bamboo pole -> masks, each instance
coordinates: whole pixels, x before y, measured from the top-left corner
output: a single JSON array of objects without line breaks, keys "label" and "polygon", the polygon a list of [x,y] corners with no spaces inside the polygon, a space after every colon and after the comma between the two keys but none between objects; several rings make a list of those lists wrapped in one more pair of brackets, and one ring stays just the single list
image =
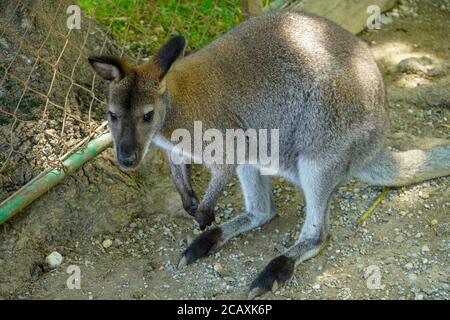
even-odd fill
[{"label": "bamboo pole", "polygon": [[66,177],[74,172],[84,164],[97,156],[106,149],[112,145],[112,137],[110,133],[103,133],[98,137],[90,141],[85,148],[79,150],[66,157],[66,159],[62,162],[63,166],[60,168],[51,169],[42,173],[28,183],[23,187],[0,204],[0,224],[6,221],[25,208],[35,200],[47,192],[52,188],[59,183]]}]

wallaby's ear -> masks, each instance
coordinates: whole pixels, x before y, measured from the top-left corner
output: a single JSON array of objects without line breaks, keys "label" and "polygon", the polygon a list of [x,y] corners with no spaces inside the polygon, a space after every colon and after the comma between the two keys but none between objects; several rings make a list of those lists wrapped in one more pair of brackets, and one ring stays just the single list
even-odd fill
[{"label": "wallaby's ear", "polygon": [[99,75],[104,79],[110,81],[118,81],[122,79],[125,75],[125,70],[124,72],[125,67],[124,62],[117,58],[109,56],[90,56],[88,59],[90,63],[93,68],[97,73]]},{"label": "wallaby's ear", "polygon": [[159,80],[161,80],[169,69],[172,64],[179,56],[183,51],[185,45],[185,41],[184,37],[180,36],[176,36],[167,42],[159,49],[155,55],[154,62],[159,67],[160,71]]}]

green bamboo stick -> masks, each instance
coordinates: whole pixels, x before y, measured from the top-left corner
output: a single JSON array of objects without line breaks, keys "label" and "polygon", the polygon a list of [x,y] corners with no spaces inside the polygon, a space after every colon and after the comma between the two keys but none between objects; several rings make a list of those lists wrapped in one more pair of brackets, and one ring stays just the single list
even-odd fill
[{"label": "green bamboo stick", "polygon": [[390,188],[388,187],[384,187],[384,189],[382,193],[378,196],[372,204],[363,214],[358,220],[358,223],[359,225],[363,223],[374,210],[379,204],[387,195],[390,190]]},{"label": "green bamboo stick", "polygon": [[47,192],[66,177],[74,172],[84,164],[92,159],[109,147],[112,143],[112,138],[110,133],[105,133],[90,141],[85,148],[80,149],[69,156],[62,162],[63,166],[60,168],[55,168],[42,173],[28,183],[0,204],[0,224],[9,219],[22,210],[35,200]]}]

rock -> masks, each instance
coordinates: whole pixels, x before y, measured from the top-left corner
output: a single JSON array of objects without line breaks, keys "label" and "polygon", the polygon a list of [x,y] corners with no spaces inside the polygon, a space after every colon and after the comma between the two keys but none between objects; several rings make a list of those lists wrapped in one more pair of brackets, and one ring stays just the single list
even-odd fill
[{"label": "rock", "polygon": [[392,17],[385,14],[382,14],[380,18],[380,22],[385,25],[389,24],[393,22],[393,18]]},{"label": "rock", "polygon": [[403,242],[404,239],[402,235],[399,235],[395,237],[394,240],[394,241],[399,243]]},{"label": "rock", "polygon": [[63,258],[61,254],[55,251],[54,251],[46,257],[45,261],[49,268],[54,269],[61,265]]},{"label": "rock", "polygon": [[430,223],[431,226],[434,227],[438,224],[438,220],[436,219],[432,219]]},{"label": "rock", "polygon": [[226,276],[228,277],[224,277],[224,280],[229,283],[234,283],[236,280],[232,277]]},{"label": "rock", "polygon": [[417,87],[416,94],[412,99],[412,102],[418,106],[425,107],[423,106],[429,107],[450,108],[450,90],[448,90],[448,82],[442,81],[431,85],[425,85]]},{"label": "rock", "polygon": [[432,60],[429,58],[424,56],[419,58],[414,57],[405,59],[399,62],[397,66],[397,71],[401,73],[414,74],[424,74],[424,75],[428,74],[428,70],[426,66],[428,66],[432,64]]},{"label": "rock", "polygon": [[416,282],[417,280],[417,275],[413,273],[409,273],[408,276],[408,280],[412,283]]},{"label": "rock", "polygon": [[145,297],[145,292],[141,289],[136,291],[133,294],[133,298],[136,299],[141,299]]},{"label": "rock", "polygon": [[436,235],[441,236],[449,235],[450,233],[450,223],[442,223],[436,226],[435,225]]},{"label": "rock", "polygon": [[321,286],[320,284],[315,284],[311,287],[315,290],[320,290]]},{"label": "rock", "polygon": [[214,263],[213,269],[214,267],[214,271],[220,273],[223,269],[222,265],[220,263],[216,263],[215,265]]},{"label": "rock", "polygon": [[427,245],[423,245],[421,249],[421,252],[424,253],[431,251],[430,250],[428,246]]},{"label": "rock", "polygon": [[106,239],[102,242],[102,246],[106,249],[108,249],[113,244],[112,240],[108,239]]},{"label": "rock", "polygon": [[412,270],[413,268],[413,264],[411,263],[407,263],[405,266],[406,269],[408,270]]},{"label": "rock", "polygon": [[429,199],[429,195],[427,194],[421,194],[420,196],[421,198],[427,200],[425,199]]}]

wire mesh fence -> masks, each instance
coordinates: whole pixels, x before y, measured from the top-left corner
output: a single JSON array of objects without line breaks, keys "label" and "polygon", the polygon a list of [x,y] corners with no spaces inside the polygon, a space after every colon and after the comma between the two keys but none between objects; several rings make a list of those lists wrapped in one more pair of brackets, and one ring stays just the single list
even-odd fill
[{"label": "wire mesh fence", "polygon": [[187,37],[187,52],[198,49],[240,21],[241,12],[240,1],[180,1],[145,1],[133,0],[113,1],[83,0],[75,4],[66,0],[19,0],[0,2],[0,202],[44,170],[61,166],[64,158],[74,150],[80,147],[99,132],[106,130],[104,119],[106,101],[105,86],[90,68],[86,58],[91,54],[105,54],[123,57],[134,63],[144,61],[166,40],[176,32]]}]

